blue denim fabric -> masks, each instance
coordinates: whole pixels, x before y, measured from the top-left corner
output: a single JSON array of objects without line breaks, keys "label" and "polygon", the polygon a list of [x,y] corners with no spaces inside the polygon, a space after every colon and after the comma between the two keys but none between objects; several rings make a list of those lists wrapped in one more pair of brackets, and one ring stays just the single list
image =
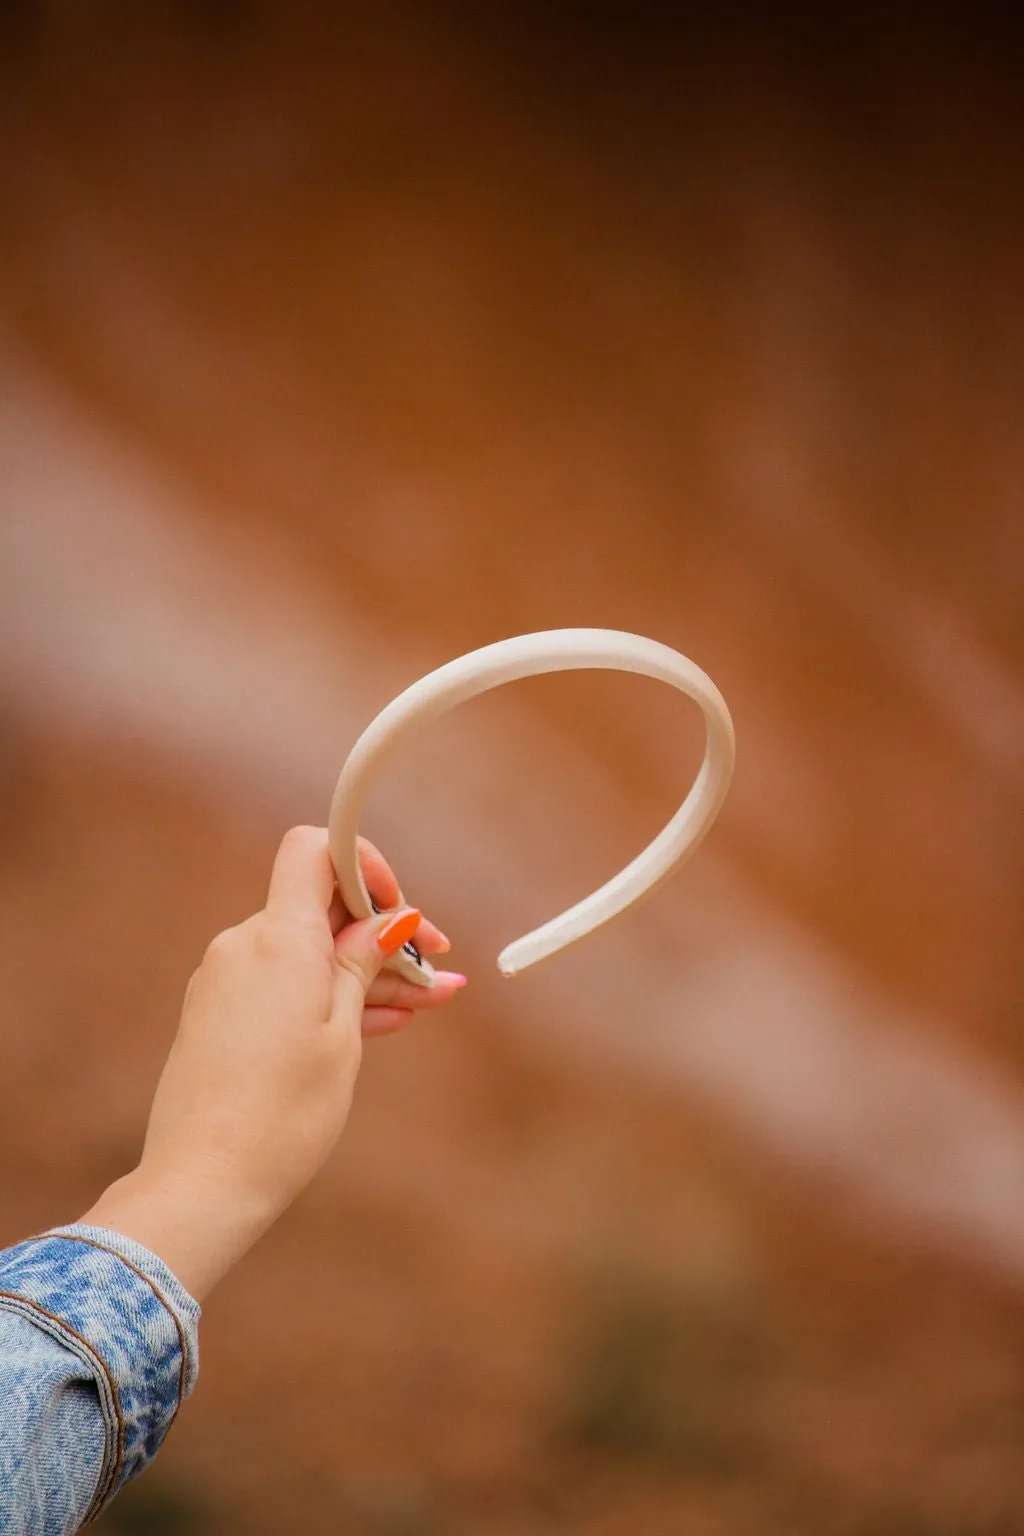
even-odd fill
[{"label": "blue denim fabric", "polygon": [[56,1229],[0,1253],[0,1530],[7,1536],[63,1536],[97,1516],[123,1484],[138,1474],[154,1456],[197,1375],[199,1307],[158,1257],[119,1233],[80,1225]]}]

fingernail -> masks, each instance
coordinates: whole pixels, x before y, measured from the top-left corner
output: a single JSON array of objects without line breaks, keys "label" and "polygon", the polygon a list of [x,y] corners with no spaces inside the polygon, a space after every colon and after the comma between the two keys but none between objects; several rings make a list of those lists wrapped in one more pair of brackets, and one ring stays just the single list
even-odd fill
[{"label": "fingernail", "polygon": [[420,924],[423,915],[416,909],[407,909],[393,916],[377,933],[376,940],[379,948],[388,956],[395,954],[406,943],[410,940]]},{"label": "fingernail", "polygon": [[460,989],[468,984],[468,978],[464,975],[460,973],[441,972],[436,973],[435,978],[436,982],[447,982],[453,985],[455,990]]},{"label": "fingernail", "polygon": [[449,953],[452,947],[451,942],[447,935],[438,930],[439,942],[437,953]]}]

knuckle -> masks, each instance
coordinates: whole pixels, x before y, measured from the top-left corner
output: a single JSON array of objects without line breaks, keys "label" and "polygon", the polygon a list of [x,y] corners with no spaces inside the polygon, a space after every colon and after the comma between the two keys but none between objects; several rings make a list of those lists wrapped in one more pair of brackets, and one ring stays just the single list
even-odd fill
[{"label": "knuckle", "polygon": [[217,934],[207,946],[203,959],[203,967],[208,968],[219,969],[228,964],[234,963],[242,947],[242,937],[239,928],[228,928]]},{"label": "knuckle", "polygon": [[309,824],[299,824],[289,829],[282,839],[281,848],[285,850],[300,852],[315,848],[319,848],[323,843],[325,835],[324,829]]}]

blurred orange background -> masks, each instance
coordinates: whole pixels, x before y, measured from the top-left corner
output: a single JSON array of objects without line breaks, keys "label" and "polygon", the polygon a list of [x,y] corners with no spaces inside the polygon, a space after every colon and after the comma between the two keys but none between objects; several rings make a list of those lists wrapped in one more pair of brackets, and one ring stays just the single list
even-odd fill
[{"label": "blurred orange background", "polygon": [[291,821],[323,821],[340,762],[373,713],[421,673],[474,646],[527,630],[589,623],[647,633],[691,655],[724,690],[738,727],[738,774],[721,820],[695,861],[647,906],[538,972],[503,983],[496,950],[624,864],[674,810],[700,758],[700,722],[655,685],[606,675],[544,678],[490,695],[427,731],[381,784],[368,825],[415,900],[449,932],[472,985],[445,1015],[368,1049],[350,1130],[324,1174],[205,1307],[201,1382],[154,1469],[105,1516],[105,1530],[376,1535],[1001,1536],[1024,1529],[1024,1050],[1021,1011],[1024,557],[1021,30],[1009,15],[900,23],[893,12],[723,14],[642,5],[498,6],[9,2],[0,16],[0,709],[0,960],[5,1096],[1,1241],[74,1217],[134,1159],[187,979],[212,934],[258,907],[278,836]]}]

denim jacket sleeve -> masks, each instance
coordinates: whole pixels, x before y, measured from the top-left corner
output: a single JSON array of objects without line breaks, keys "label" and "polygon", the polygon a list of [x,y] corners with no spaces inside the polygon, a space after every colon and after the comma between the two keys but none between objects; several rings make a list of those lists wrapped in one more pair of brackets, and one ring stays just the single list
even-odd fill
[{"label": "denim jacket sleeve", "polygon": [[7,1536],[64,1536],[97,1516],[119,1489],[153,1459],[184,1398],[193,1388],[198,1368],[198,1306],[158,1257],[119,1233],[80,1225],[57,1229],[0,1252],[0,1530]]}]

